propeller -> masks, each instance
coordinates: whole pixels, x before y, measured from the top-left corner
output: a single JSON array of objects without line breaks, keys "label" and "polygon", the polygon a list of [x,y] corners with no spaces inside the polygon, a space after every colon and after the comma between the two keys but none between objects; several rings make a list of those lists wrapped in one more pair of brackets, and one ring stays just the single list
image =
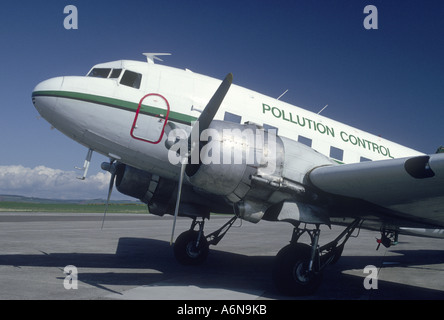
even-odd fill
[{"label": "propeller", "polygon": [[101,166],[102,169],[111,173],[111,176],[109,186],[107,199],[104,214],[102,221],[101,230],[103,229],[105,219],[108,209],[109,203],[113,188],[116,174],[117,170],[116,166],[114,163],[115,159],[111,159],[109,163],[105,162],[102,163]]},{"label": "propeller", "polygon": [[[191,130],[188,140],[188,152],[186,156],[181,159],[181,170],[179,178],[178,190],[174,215],[173,225],[170,243],[172,246],[175,229],[181,198],[181,194],[185,171],[194,173],[198,170],[198,165],[192,164],[190,160],[192,152],[198,152],[198,157],[202,147],[199,142],[200,134],[209,127],[214,118],[232,83],[233,79],[232,73],[229,73],[222,82],[200,115],[198,119],[194,124]],[[193,137],[197,137],[197,141],[194,141],[197,144],[193,144]]]},{"label": "propeller", "polygon": [[175,209],[174,216],[172,232],[170,241],[170,245],[172,245],[173,241],[176,223],[180,203],[182,187],[183,184],[184,174],[187,163],[186,159],[182,159],[181,162],[181,170],[179,179],[178,190],[177,196]]}]

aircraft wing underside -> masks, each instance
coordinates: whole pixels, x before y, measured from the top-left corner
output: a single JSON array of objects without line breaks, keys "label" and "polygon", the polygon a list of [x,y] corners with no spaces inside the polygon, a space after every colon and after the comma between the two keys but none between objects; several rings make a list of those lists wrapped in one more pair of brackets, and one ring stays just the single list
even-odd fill
[{"label": "aircraft wing underside", "polygon": [[401,220],[408,220],[422,223],[437,227],[444,227],[444,154],[435,154],[407,158],[349,164],[334,166],[319,167],[311,171],[309,175],[310,182],[317,188],[330,195],[349,198],[363,200],[391,212]]}]

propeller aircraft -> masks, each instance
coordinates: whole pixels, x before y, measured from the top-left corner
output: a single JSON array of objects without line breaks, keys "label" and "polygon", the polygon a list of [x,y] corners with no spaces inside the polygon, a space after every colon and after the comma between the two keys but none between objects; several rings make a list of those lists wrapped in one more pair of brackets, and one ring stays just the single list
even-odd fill
[{"label": "propeller aircraft", "polygon": [[[176,259],[182,264],[193,265],[203,263],[207,258],[210,245],[217,245],[237,218],[255,223],[262,220],[288,222],[294,227],[290,243],[277,254],[272,276],[278,290],[289,295],[313,294],[320,285],[324,269],[339,259],[347,241],[356,229],[365,228],[382,232],[378,243],[388,247],[397,243],[399,234],[408,234],[444,238],[444,153],[426,154],[317,114],[233,84],[233,76],[230,72],[222,81],[187,70],[178,69],[154,63],[164,54],[148,53],[146,62],[125,60],[97,64],[84,76],[62,76],[43,81],[36,86],[32,94],[32,101],[38,111],[52,126],[88,149],[82,180],[86,175],[93,151],[109,157],[111,162],[104,162],[101,168],[111,173],[108,202],[115,184],[118,191],[146,203],[151,214],[160,215],[169,214],[175,217],[171,237],[173,243],[176,216],[191,217],[191,228],[177,237],[173,248]],[[210,213],[229,214],[233,217],[216,231],[207,236],[204,231],[205,221],[210,219]],[[331,242],[320,246],[320,225],[344,225],[344,230]],[[304,233],[309,234],[310,244],[297,242]]]}]

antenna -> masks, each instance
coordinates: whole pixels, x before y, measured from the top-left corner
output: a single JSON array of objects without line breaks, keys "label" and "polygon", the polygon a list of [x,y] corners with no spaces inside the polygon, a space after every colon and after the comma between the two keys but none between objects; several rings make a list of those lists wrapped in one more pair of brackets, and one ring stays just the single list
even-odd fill
[{"label": "antenna", "polygon": [[157,57],[160,56],[168,56],[172,54],[170,53],[143,53],[147,58],[147,62],[150,64],[154,64],[154,63],[155,60],[160,61],[164,61],[161,59]]},{"label": "antenna", "polygon": [[317,114],[319,115],[322,111],[328,107],[328,104],[324,106]]},{"label": "antenna", "polygon": [[278,100],[288,92],[288,89],[284,91],[277,99]]}]

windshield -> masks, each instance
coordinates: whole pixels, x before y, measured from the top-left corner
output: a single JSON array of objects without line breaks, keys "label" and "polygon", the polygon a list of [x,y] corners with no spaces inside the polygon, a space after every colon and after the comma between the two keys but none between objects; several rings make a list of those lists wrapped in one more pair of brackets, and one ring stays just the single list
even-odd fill
[{"label": "windshield", "polygon": [[91,70],[91,72],[87,75],[90,77],[107,78],[110,73],[111,69],[109,68],[95,68]]},{"label": "windshield", "polygon": [[[101,68],[94,68],[86,75],[89,77],[103,78],[114,79],[119,79],[122,74],[123,69]],[[125,70],[122,77],[121,76],[120,84],[133,88],[138,89],[140,88],[142,78],[142,74],[128,70]]]},{"label": "windshield", "polygon": [[120,75],[123,69],[100,68],[93,68],[87,76],[89,77],[106,78],[119,78]]}]

